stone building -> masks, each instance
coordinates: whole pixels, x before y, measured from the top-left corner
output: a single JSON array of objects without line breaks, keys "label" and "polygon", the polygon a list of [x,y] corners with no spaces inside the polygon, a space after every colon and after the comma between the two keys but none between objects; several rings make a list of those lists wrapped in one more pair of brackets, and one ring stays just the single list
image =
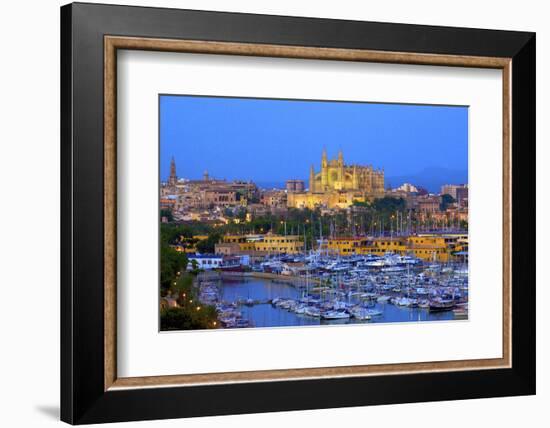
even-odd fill
[{"label": "stone building", "polygon": [[173,157],[170,163],[170,173],[167,181],[161,183],[160,194],[163,201],[171,198],[175,199],[175,203],[171,203],[170,207],[175,211],[184,212],[190,209],[207,209],[213,207],[228,207],[245,206],[254,201],[259,201],[259,191],[255,183],[248,181],[244,181],[238,180],[230,181],[214,178],[209,175],[208,171],[204,171],[202,179],[193,180],[185,179],[178,179],[176,172],[176,164]]},{"label": "stone building", "polygon": [[303,192],[305,189],[305,185],[303,180],[293,179],[291,180],[287,180],[286,183],[286,188],[287,192]]},{"label": "stone building", "polygon": [[363,201],[370,200],[384,196],[384,171],[380,169],[375,169],[371,166],[349,165],[345,164],[342,151],[339,151],[337,159],[328,160],[326,150],[323,150],[321,161],[321,168],[319,172],[315,172],[314,167],[310,168],[308,192],[288,192],[288,207],[303,208],[307,207],[324,206],[330,208],[345,208],[349,206],[355,201]]}]

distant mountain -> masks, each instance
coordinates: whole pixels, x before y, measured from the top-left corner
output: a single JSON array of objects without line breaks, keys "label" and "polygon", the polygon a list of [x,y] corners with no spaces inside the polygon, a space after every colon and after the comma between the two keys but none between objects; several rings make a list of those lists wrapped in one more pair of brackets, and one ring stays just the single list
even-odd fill
[{"label": "distant mountain", "polygon": [[464,184],[468,182],[468,174],[467,170],[457,170],[435,167],[429,167],[417,173],[409,175],[393,176],[385,176],[385,185],[393,188],[398,187],[404,183],[410,183],[416,186],[420,186],[426,188],[429,192],[436,193],[440,191],[442,185],[447,184]]}]

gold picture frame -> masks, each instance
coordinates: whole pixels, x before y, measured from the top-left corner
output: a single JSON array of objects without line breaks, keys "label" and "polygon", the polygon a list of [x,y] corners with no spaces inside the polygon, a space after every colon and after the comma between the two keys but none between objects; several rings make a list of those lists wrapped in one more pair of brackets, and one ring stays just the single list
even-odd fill
[{"label": "gold picture frame", "polygon": [[[106,35],[104,39],[104,280],[104,323],[105,327],[104,346],[104,391],[123,389],[176,386],[189,386],[233,383],[332,378],[436,372],[510,368],[512,363],[512,297],[511,286],[512,270],[511,197],[512,185],[511,152],[512,58],[462,55],[429,54],[299,46],[206,41],[114,36]],[[217,373],[140,377],[118,377],[116,363],[116,248],[116,180],[117,174],[116,123],[117,50],[138,50],[221,55],[233,55],[326,60],[484,68],[502,69],[503,95],[502,122],[503,126],[502,144],[503,148],[503,285],[502,358],[371,365]]]}]

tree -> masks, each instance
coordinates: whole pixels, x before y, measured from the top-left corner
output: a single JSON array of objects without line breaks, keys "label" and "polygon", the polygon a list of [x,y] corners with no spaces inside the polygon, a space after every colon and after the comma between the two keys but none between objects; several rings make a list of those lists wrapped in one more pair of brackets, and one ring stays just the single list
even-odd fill
[{"label": "tree", "polygon": [[195,306],[189,306],[169,308],[165,310],[161,313],[161,330],[188,330],[197,329],[216,328],[218,325],[216,312],[214,307],[208,305],[202,306],[199,305]]},{"label": "tree", "polygon": [[247,209],[243,207],[239,207],[237,211],[236,216],[241,222],[246,220],[247,210]]},{"label": "tree", "polygon": [[368,202],[364,201],[362,201],[354,200],[352,205],[355,207],[362,207],[367,208],[371,205]]},{"label": "tree", "polygon": [[445,212],[449,205],[455,203],[455,200],[451,195],[447,194],[443,194],[441,197],[440,210]]},{"label": "tree", "polygon": [[208,238],[198,242],[196,246],[198,252],[205,254],[208,253],[214,253],[215,251],[215,245],[219,242],[221,238],[221,234],[218,232],[214,232],[210,234],[209,234]]},{"label": "tree", "polygon": [[[177,278],[170,286],[170,290],[173,294],[180,295],[183,293],[190,295],[192,294],[193,275],[187,272],[182,272]],[[193,267],[195,263],[196,265],[196,260],[191,260],[191,264]]]},{"label": "tree", "polygon": [[161,286],[165,291],[169,289],[171,284],[176,276],[178,272],[185,271],[187,267],[188,261],[187,256],[183,253],[177,251],[170,247],[169,245],[161,243],[160,256],[160,268]]},{"label": "tree", "polygon": [[386,197],[380,198],[375,200],[372,204],[373,209],[383,214],[388,214],[388,213],[392,214],[398,211],[406,211],[406,202],[402,197],[396,198],[390,197],[384,196]]},{"label": "tree", "polygon": [[170,209],[162,209],[160,212],[160,216],[161,218],[165,217],[168,221],[168,222],[172,222],[174,220],[172,212]]}]

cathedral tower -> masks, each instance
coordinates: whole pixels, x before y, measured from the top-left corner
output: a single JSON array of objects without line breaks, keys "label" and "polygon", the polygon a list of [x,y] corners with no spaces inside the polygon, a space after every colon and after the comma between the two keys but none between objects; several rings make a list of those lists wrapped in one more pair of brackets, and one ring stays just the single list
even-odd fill
[{"label": "cathedral tower", "polygon": [[354,165],[353,168],[352,181],[352,185],[353,189],[358,189],[359,187],[359,179],[358,174],[357,165]]},{"label": "cathedral tower", "polygon": [[315,191],[315,178],[314,167],[312,164],[310,168],[309,183],[309,193],[314,193]]},{"label": "cathedral tower", "polygon": [[321,191],[325,191],[327,189],[328,185],[328,163],[326,149],[327,148],[323,148],[321,166]]},{"label": "cathedral tower", "polygon": [[344,165],[343,154],[342,150],[339,150],[338,155],[338,159],[337,163],[338,167],[338,180],[339,182],[343,182],[344,178]]}]

